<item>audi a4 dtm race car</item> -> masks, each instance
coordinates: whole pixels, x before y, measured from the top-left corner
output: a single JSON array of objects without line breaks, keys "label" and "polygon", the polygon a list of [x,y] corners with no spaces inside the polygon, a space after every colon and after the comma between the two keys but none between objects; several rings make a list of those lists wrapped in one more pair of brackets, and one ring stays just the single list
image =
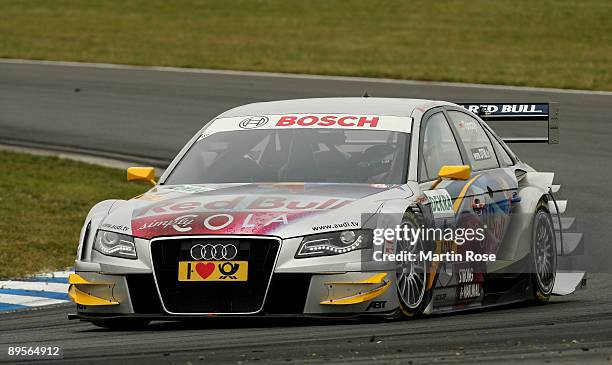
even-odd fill
[{"label": "audi a4 dtm race car", "polygon": [[[98,326],[116,328],[145,325],[152,320],[175,320],[214,316],[295,316],[332,317],[374,316],[400,318],[529,300],[544,304],[552,294],[568,294],[584,283],[584,272],[574,272],[568,259],[580,244],[564,237],[562,232],[572,221],[560,218],[567,202],[554,199],[560,185],[553,185],[553,173],[536,171],[510,151],[506,142],[558,142],[558,107],[554,104],[455,104],[441,101],[383,98],[325,98],[256,103],[228,110],[207,123],[183,148],[156,183],[154,168],[136,167],[127,170],[128,180],[148,181],[154,185],[147,193],[129,200],[105,200],[93,206],[83,225],[69,293],[78,311],[69,318],[87,320]],[[483,120],[496,124],[519,121],[518,136],[501,139]],[[544,123],[546,137],[521,136],[525,125]]]}]

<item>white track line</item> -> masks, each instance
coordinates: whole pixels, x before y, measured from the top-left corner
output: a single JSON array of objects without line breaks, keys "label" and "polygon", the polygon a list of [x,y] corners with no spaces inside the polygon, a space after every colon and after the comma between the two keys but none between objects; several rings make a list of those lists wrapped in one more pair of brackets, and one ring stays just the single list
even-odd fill
[{"label": "white track line", "polygon": [[[55,156],[61,159],[65,159],[77,161],[95,165],[119,169],[126,169],[129,167],[141,165],[143,163],[124,160],[102,157],[90,155],[85,152],[81,153],[73,152],[65,152],[52,149],[46,149],[43,147],[25,147],[9,145],[0,143],[0,151],[8,151],[31,154],[45,156]],[[156,168],[156,172],[157,176],[161,176],[165,169]],[[49,274],[41,274],[35,276],[43,276]]]},{"label": "white track line", "polygon": [[[68,288],[68,284],[48,282],[38,282],[16,281],[0,281],[0,289],[17,289],[37,291],[58,292],[62,293],[66,293]],[[0,302],[4,302],[1,298]]]},{"label": "white track line", "polygon": [[81,67],[107,69],[129,70],[152,71],[205,74],[218,75],[241,76],[277,78],[287,78],[317,80],[325,80],[355,82],[362,82],[396,84],[418,86],[433,86],[466,88],[500,90],[507,90],[541,92],[564,94],[593,95],[612,96],[612,91],[601,91],[547,88],[543,88],[520,86],[513,86],[490,84],[484,84],[449,82],[422,81],[379,78],[316,75],[287,73],[244,71],[205,69],[151,66],[140,66],[98,63],[93,63],[62,61],[27,60],[15,59],[4,59],[0,58],[0,63],[76,67]]},{"label": "white track line", "polygon": [[44,273],[35,275],[35,277],[41,277],[60,278],[68,278],[70,274],[74,273],[74,271],[56,271],[54,272],[48,273]]},{"label": "white track line", "polygon": [[0,304],[12,304],[21,305],[29,307],[34,307],[47,305],[58,304],[68,302],[65,300],[57,299],[53,299],[31,296],[20,295],[4,294],[0,294]]}]

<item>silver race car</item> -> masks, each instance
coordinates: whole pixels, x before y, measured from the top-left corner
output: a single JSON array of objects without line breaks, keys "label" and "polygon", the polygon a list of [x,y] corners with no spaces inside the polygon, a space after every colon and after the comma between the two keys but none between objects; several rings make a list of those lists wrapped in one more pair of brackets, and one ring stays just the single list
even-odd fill
[{"label": "silver race car", "polygon": [[[154,186],[144,194],[129,200],[105,200],[93,206],[84,223],[69,291],[78,311],[69,318],[86,320],[103,327],[124,328],[146,325],[152,320],[176,320],[216,316],[300,316],[331,317],[375,316],[401,318],[523,301],[546,302],[552,294],[568,294],[586,283],[584,272],[575,270],[571,258],[582,244],[561,233],[573,220],[561,217],[567,202],[554,199],[560,185],[553,185],[553,172],[537,172],[514,154],[504,142],[558,142],[558,107],[554,104],[456,104],[438,101],[368,97],[291,100],[251,104],[232,109],[211,120],[188,142],[156,183],[154,168],[138,167],[127,169],[128,180],[148,181]],[[502,140],[484,121],[517,134]],[[543,137],[524,136],[526,130],[539,123],[545,132]]]}]

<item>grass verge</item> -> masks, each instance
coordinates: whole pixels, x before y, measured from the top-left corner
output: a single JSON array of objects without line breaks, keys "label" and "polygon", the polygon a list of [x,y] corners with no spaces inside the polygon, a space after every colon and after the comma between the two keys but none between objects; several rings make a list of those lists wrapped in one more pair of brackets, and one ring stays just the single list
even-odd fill
[{"label": "grass verge", "polygon": [[14,278],[38,272],[57,269],[74,265],[80,230],[90,208],[100,200],[115,198],[130,198],[147,190],[149,186],[128,183],[123,170],[102,167],[75,161],[46,156],[38,156],[4,151],[0,151],[0,170],[2,174],[0,181],[0,257],[0,278]]},{"label": "grass verge", "polygon": [[117,63],[345,75],[443,81],[469,82],[603,90],[612,90],[612,2],[605,0],[575,1],[571,0],[511,1],[472,0],[427,2],[419,1],[314,0],[310,1],[254,0],[175,0],[88,1],[76,0],[15,0],[0,2],[0,57]]}]

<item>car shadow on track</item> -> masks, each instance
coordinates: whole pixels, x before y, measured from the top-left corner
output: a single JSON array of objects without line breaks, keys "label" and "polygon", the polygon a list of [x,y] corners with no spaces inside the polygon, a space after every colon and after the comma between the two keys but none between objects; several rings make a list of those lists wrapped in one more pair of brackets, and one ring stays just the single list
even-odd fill
[{"label": "car shadow on track", "polygon": [[[173,321],[154,321],[145,328],[120,331],[141,332],[154,332],[173,331],[194,330],[268,328],[279,327],[316,327],[342,325],[383,324],[395,320],[378,317],[323,318],[317,317],[288,317],[273,317],[195,318]],[[568,299],[557,300],[544,305],[535,305],[528,302],[522,302],[483,308],[473,308],[455,312],[442,313],[405,320],[407,322],[431,320],[437,318],[454,317],[468,315],[478,316],[485,313],[505,311],[528,310],[555,310],[563,305],[570,304],[575,301]],[[92,327],[80,332],[112,332],[117,330]]]},{"label": "car shadow on track", "polygon": [[[372,319],[364,320],[352,318],[345,319],[307,318],[293,318],[289,317],[273,318],[257,317],[259,318],[202,318],[182,320],[168,320],[154,321],[144,328],[121,330],[122,332],[126,331],[135,332],[197,330],[224,329],[247,329],[251,328],[255,329],[281,327],[306,327],[321,326],[344,325],[353,325],[367,323],[384,323],[384,319],[373,321]],[[92,327],[81,332],[111,332],[116,330]]]},{"label": "car shadow on track", "polygon": [[492,313],[505,311],[528,310],[548,310],[554,308],[559,309],[558,305],[570,304],[577,301],[567,298],[569,299],[559,299],[543,304],[535,304],[528,301],[524,301],[513,303],[502,304],[483,307],[477,307],[434,314],[428,317],[421,317],[422,319],[433,318],[456,317],[466,315],[475,315],[487,313]]}]

